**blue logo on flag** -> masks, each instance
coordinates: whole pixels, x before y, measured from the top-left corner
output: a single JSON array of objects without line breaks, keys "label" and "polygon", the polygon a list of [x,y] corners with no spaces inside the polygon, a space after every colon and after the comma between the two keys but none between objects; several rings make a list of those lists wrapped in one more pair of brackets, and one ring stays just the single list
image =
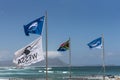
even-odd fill
[{"label": "blue logo on flag", "polygon": [[89,47],[90,48],[102,48],[99,46],[102,46],[102,37],[100,37],[96,39],[87,44]]},{"label": "blue logo on flag", "polygon": [[30,26],[29,25],[28,30],[31,32],[35,31],[37,28],[38,24],[39,23],[35,22]]}]

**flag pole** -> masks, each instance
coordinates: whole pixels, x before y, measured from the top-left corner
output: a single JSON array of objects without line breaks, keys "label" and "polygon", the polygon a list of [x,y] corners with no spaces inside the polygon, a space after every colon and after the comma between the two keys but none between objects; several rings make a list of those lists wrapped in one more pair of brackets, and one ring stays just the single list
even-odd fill
[{"label": "flag pole", "polygon": [[103,66],[103,80],[105,80],[105,57],[104,44],[104,35],[102,33],[102,54]]},{"label": "flag pole", "polygon": [[46,10],[45,17],[45,24],[46,36],[45,34],[46,38],[46,80],[48,80],[48,37],[47,33],[48,35],[47,24],[47,12]]},{"label": "flag pole", "polygon": [[71,80],[71,41],[69,36],[69,79]]}]

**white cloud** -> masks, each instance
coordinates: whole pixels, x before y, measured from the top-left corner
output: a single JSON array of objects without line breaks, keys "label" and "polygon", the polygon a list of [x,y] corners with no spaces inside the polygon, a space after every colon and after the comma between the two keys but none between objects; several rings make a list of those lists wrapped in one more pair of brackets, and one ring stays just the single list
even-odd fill
[{"label": "white cloud", "polygon": [[109,52],[105,54],[108,56],[111,56],[116,55],[111,52]]},{"label": "white cloud", "polygon": [[7,60],[12,59],[12,58],[14,54],[12,56],[11,53],[8,51],[0,51],[0,60]]},{"label": "white cloud", "polygon": [[[48,57],[50,58],[54,58],[62,56],[58,51],[48,51]],[[45,51],[44,54],[45,55],[46,55]]]},{"label": "white cloud", "polygon": [[120,56],[119,52],[108,52],[104,54],[107,56],[105,57],[114,57],[117,56],[115,57]]}]

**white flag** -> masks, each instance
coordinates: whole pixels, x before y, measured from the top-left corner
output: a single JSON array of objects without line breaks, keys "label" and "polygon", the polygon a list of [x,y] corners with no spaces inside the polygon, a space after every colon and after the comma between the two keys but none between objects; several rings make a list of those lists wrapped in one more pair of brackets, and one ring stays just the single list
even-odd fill
[{"label": "white flag", "polygon": [[29,44],[25,47],[15,52],[15,57],[13,61],[16,65],[21,66],[27,66],[40,61],[44,60],[43,52],[42,45],[42,36],[40,36],[40,37],[31,43]]}]

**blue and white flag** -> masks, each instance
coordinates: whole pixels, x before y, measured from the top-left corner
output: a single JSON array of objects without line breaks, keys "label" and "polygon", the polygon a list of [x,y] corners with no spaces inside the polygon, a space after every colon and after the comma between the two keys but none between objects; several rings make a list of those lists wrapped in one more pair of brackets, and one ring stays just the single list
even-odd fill
[{"label": "blue and white flag", "polygon": [[90,48],[97,48],[101,49],[102,47],[102,37],[100,37],[96,39],[87,44],[89,47]]},{"label": "blue and white flag", "polygon": [[39,38],[35,40],[31,43],[21,49],[19,49],[19,50],[15,52],[15,58],[13,59],[13,63],[14,63],[18,66],[29,66],[30,65],[41,61],[44,60],[44,55],[42,47],[42,36],[39,37]]},{"label": "blue and white flag", "polygon": [[26,25],[24,25],[24,31],[27,37],[28,35],[29,37],[29,33],[41,35],[44,21],[44,17],[46,16],[43,16],[31,22]]}]

